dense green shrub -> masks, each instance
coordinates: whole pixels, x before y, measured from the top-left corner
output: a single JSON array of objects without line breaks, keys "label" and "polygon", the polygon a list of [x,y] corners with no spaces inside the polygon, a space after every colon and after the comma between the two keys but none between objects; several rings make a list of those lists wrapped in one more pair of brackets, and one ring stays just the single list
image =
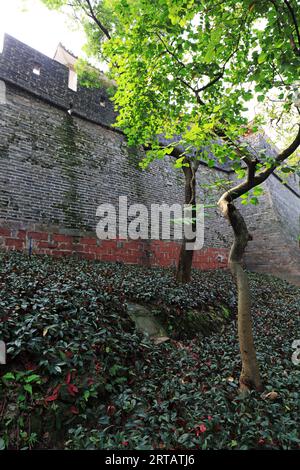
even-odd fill
[{"label": "dense green shrub", "polygon": [[[190,309],[208,312],[222,308],[235,314],[235,293],[230,275],[226,271],[194,272],[194,280],[189,286],[175,286],[172,271],[74,260],[56,260],[45,257],[29,257],[16,253],[0,254],[0,336],[8,345],[8,364],[0,368],[0,448],[85,448],[186,449],[255,448],[286,449],[299,448],[300,369],[291,362],[292,340],[300,339],[299,316],[300,294],[299,289],[269,276],[251,274],[251,287],[255,301],[254,318],[258,355],[267,392],[273,390],[279,394],[274,401],[253,393],[246,400],[240,400],[237,391],[240,364],[234,316],[223,328],[207,337],[185,335],[185,326]],[[157,346],[147,337],[137,333],[126,309],[126,300],[154,305],[162,319],[170,326],[171,340]]]}]

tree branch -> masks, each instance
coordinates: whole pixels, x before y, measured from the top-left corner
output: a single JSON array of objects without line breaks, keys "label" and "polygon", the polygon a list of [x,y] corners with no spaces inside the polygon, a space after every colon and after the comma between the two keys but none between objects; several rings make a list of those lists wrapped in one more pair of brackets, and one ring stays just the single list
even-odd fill
[{"label": "tree branch", "polygon": [[296,48],[294,44],[294,50],[297,55],[300,55],[300,33],[299,28],[296,17],[295,13],[289,1],[288,0],[284,0],[284,2],[286,5],[291,15],[295,28],[298,42],[299,48]]},{"label": "tree branch", "polygon": [[199,92],[198,93],[205,90],[213,85],[218,81],[224,76],[225,70],[227,64],[238,50],[239,46],[240,40],[241,35],[239,33],[239,35],[236,47],[225,61],[220,72],[208,83],[195,91]]},{"label": "tree branch", "polygon": [[[296,33],[299,45],[299,49],[297,47],[294,40],[293,34],[290,35],[290,40],[291,46],[296,55],[299,56],[300,54],[300,35],[299,28],[296,17],[295,13],[289,1],[287,0],[283,0],[291,15],[296,31]],[[284,11],[280,12],[277,4],[275,0],[270,0],[276,12],[276,16],[279,29],[280,30],[284,29],[284,24],[281,23],[281,17],[284,17]]]},{"label": "tree branch", "polygon": [[247,192],[265,181],[276,169],[282,163],[294,153],[300,145],[300,124],[299,129],[297,134],[292,144],[279,154],[277,156],[273,164],[269,167],[259,173],[255,177],[255,170],[253,174],[254,167],[248,164],[248,175],[246,181],[245,181],[238,185],[225,192],[221,197],[218,204],[225,216],[228,210],[228,204],[239,197]]},{"label": "tree branch", "polygon": [[[164,40],[161,36],[156,30],[155,33],[164,46],[167,53],[173,57],[176,62],[180,65],[181,69],[186,67],[184,63],[179,59],[173,51],[169,49],[168,45],[166,44]],[[201,100],[199,93],[200,90],[196,89],[185,80],[179,77],[176,78],[181,82],[181,83],[192,91],[195,95],[198,104],[203,105],[205,104],[202,99]]]},{"label": "tree branch", "polygon": [[247,181],[249,184],[253,184],[254,180],[255,173],[256,171],[256,167],[258,162],[257,160],[253,160],[249,157],[247,156],[242,157],[242,159],[243,160],[244,160],[248,168],[247,177]]},{"label": "tree branch", "polygon": [[90,13],[89,17],[90,16],[92,18],[99,28],[108,39],[111,39],[111,36],[108,30],[100,21],[97,17],[92,7],[90,0],[85,0],[88,5]]},{"label": "tree branch", "polygon": [[162,43],[166,50],[166,52],[168,52],[182,68],[185,68],[185,64],[179,59],[173,51],[169,49],[168,45],[166,44],[164,40],[161,36],[156,30],[155,33],[159,39]]}]

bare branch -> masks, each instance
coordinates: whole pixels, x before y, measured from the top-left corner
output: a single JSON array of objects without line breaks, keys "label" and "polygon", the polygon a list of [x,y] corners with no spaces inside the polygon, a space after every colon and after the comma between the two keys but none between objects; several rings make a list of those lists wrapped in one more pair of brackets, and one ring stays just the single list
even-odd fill
[{"label": "bare branch", "polygon": [[251,184],[254,182],[254,178],[258,161],[257,160],[253,160],[247,156],[248,157],[244,156],[242,159],[246,164],[248,168],[247,177],[247,181],[250,185]]}]

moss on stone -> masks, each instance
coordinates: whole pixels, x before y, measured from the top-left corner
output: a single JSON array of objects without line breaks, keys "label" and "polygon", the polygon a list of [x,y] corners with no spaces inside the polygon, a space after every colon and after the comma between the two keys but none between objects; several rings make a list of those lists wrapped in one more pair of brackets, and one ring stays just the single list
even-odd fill
[{"label": "moss on stone", "polygon": [[57,128],[57,133],[60,144],[60,148],[58,156],[62,163],[61,167],[69,184],[69,189],[64,194],[63,200],[60,206],[64,214],[66,225],[72,228],[83,228],[84,224],[81,216],[78,212],[78,208],[80,204],[80,196],[78,195],[76,186],[77,180],[77,170],[81,165],[81,161],[79,157],[80,153],[77,147],[78,130],[71,115],[66,115],[62,121],[61,125]]}]

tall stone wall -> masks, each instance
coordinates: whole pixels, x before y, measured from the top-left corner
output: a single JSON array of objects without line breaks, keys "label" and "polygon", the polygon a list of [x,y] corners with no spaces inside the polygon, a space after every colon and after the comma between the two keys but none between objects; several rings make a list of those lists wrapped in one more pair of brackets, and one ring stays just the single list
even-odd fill
[{"label": "tall stone wall", "polygon": [[[268,272],[295,282],[300,285],[300,249],[299,245],[300,223],[300,195],[296,192],[283,185],[277,177],[271,176],[263,185],[265,193],[261,198],[258,206],[248,206],[244,211],[249,230],[253,236],[253,240],[249,242],[245,258],[245,262],[248,268],[255,271]],[[296,176],[291,179],[297,181],[299,186],[299,178]],[[292,185],[293,181],[288,182]]]},{"label": "tall stone wall", "polygon": [[[253,239],[248,245],[245,258],[245,263],[249,269],[257,271],[271,273],[292,281],[300,285],[300,247],[299,243],[300,227],[300,184],[299,177],[295,174],[287,178],[275,174],[270,176],[262,186],[265,194],[259,198],[259,204],[255,206],[249,205],[245,207],[241,207]],[[263,135],[255,135],[250,138],[253,148],[264,149],[270,155],[276,156],[278,150],[272,146]]]},{"label": "tall stone wall", "polygon": [[[102,203],[109,203],[117,207],[119,196],[127,196],[129,204],[140,203],[145,205],[183,203],[184,188],[182,170],[175,170],[171,161],[158,161],[142,172],[138,164],[143,155],[136,149],[128,148],[124,136],[118,131],[109,127],[113,114],[110,102],[104,110],[99,106],[91,118],[88,113],[88,104],[78,100],[71,115],[67,112],[69,96],[74,94],[73,102],[82,89],[75,93],[67,88],[67,69],[8,37],[0,62],[1,93],[0,116],[0,242],[3,248],[26,249],[34,252],[59,256],[76,254],[94,259],[115,260],[139,263],[171,265],[176,262],[180,245],[175,241],[103,241],[97,240],[95,230],[99,219],[96,215],[97,207]],[[221,218],[216,209],[209,209],[207,218],[205,247],[195,255],[195,266],[206,268],[225,267],[228,249],[224,232],[229,232],[226,222]],[[201,201],[207,190],[201,186],[217,177],[227,179],[227,173],[221,170],[212,170],[203,165],[199,171],[198,193]],[[35,63],[40,63],[40,76],[36,78],[32,72]],[[20,52],[26,58],[25,65],[20,56]],[[13,67],[17,69],[17,75],[13,76]],[[93,101],[97,98],[92,94],[89,99]]]}]

